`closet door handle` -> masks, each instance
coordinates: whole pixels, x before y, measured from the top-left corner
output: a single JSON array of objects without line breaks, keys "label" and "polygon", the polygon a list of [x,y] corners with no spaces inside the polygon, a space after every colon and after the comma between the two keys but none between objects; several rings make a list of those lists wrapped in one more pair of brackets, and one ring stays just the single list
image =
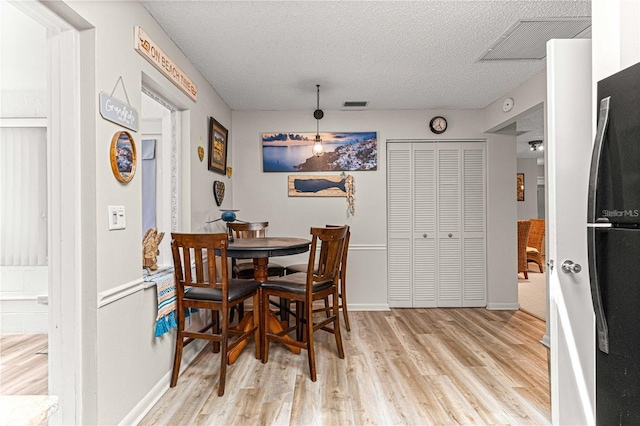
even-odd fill
[{"label": "closet door handle", "polygon": [[424,233],[423,236],[423,238],[427,238],[427,233]]},{"label": "closet door handle", "polygon": [[450,238],[452,238],[452,233],[449,233],[448,236]]}]

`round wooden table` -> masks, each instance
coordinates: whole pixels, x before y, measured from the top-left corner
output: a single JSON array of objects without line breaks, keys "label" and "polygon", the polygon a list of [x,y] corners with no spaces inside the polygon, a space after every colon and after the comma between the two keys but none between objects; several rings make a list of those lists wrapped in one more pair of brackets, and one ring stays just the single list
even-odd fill
[{"label": "round wooden table", "polygon": [[[292,255],[309,251],[311,241],[307,239],[284,237],[266,237],[262,238],[237,238],[227,246],[227,256],[245,259],[253,259],[254,271],[254,279],[262,283],[266,282],[268,278],[268,267],[269,257]],[[254,312],[248,312],[237,326],[238,329],[246,331],[252,329],[255,319]],[[265,327],[275,334],[284,328],[272,312],[269,316],[268,324],[264,325],[260,324],[260,327]],[[229,353],[228,363],[233,364],[249,341],[245,340]],[[299,355],[301,348],[291,345],[285,345],[293,352]],[[257,341],[256,346],[262,359],[262,352]],[[257,309],[269,309],[269,306],[261,306]],[[260,330],[261,336],[264,331]]]},{"label": "round wooden table", "polygon": [[309,251],[310,240],[300,238],[278,237],[266,237],[264,238],[238,238],[228,244],[227,255],[230,257],[246,259],[253,258],[254,270],[254,279],[261,282],[267,281],[268,275],[267,267],[269,257],[284,256],[302,253]]}]

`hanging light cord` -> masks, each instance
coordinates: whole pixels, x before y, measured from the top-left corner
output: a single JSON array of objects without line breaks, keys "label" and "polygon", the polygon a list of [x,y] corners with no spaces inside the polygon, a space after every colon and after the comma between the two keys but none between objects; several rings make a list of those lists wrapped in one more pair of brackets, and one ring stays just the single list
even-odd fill
[{"label": "hanging light cord", "polygon": [[[319,110],[319,89],[320,85],[316,85],[317,87],[317,110]],[[317,135],[319,135],[319,119],[317,119]]]}]

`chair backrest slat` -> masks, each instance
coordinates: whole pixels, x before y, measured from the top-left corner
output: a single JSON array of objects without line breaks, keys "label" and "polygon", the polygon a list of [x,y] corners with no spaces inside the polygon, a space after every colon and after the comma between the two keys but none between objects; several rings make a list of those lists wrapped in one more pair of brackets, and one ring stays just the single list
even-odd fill
[{"label": "chair backrest slat", "polygon": [[253,222],[249,223],[241,222],[229,222],[227,224],[228,232],[232,237],[241,239],[244,238],[264,238],[266,235],[266,229],[269,223],[267,222]]},{"label": "chair backrest slat", "polygon": [[[210,234],[188,234],[172,233],[172,249],[176,284],[179,296],[183,293],[185,287],[199,287],[222,288],[223,298],[228,294],[227,255],[228,237],[226,233]],[[221,265],[220,284],[218,280],[216,258],[218,258]],[[195,281],[192,270],[192,257],[195,263]],[[205,259],[207,264],[205,273]]]},{"label": "chair backrest slat", "polygon": [[[311,228],[312,239],[307,276],[307,291],[310,295],[313,283],[328,280],[333,280],[337,284],[342,259],[344,244],[348,230],[346,225],[341,227]],[[318,255],[316,247],[318,239],[320,242],[320,252]],[[318,256],[317,269],[316,268],[316,255]]]}]

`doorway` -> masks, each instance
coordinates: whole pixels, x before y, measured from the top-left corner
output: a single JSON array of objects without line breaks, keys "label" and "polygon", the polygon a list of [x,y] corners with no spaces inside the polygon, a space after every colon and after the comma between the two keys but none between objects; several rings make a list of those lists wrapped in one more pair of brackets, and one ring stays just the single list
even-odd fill
[{"label": "doorway", "polygon": [[2,114],[0,118],[0,167],[2,184],[0,191],[0,242],[0,301],[2,305],[0,316],[0,356],[3,366],[3,379],[0,385],[0,395],[48,395],[48,304],[49,298],[48,201],[47,106],[50,100],[47,81],[48,53],[47,28],[23,11],[4,1],[0,5],[1,68]]}]

